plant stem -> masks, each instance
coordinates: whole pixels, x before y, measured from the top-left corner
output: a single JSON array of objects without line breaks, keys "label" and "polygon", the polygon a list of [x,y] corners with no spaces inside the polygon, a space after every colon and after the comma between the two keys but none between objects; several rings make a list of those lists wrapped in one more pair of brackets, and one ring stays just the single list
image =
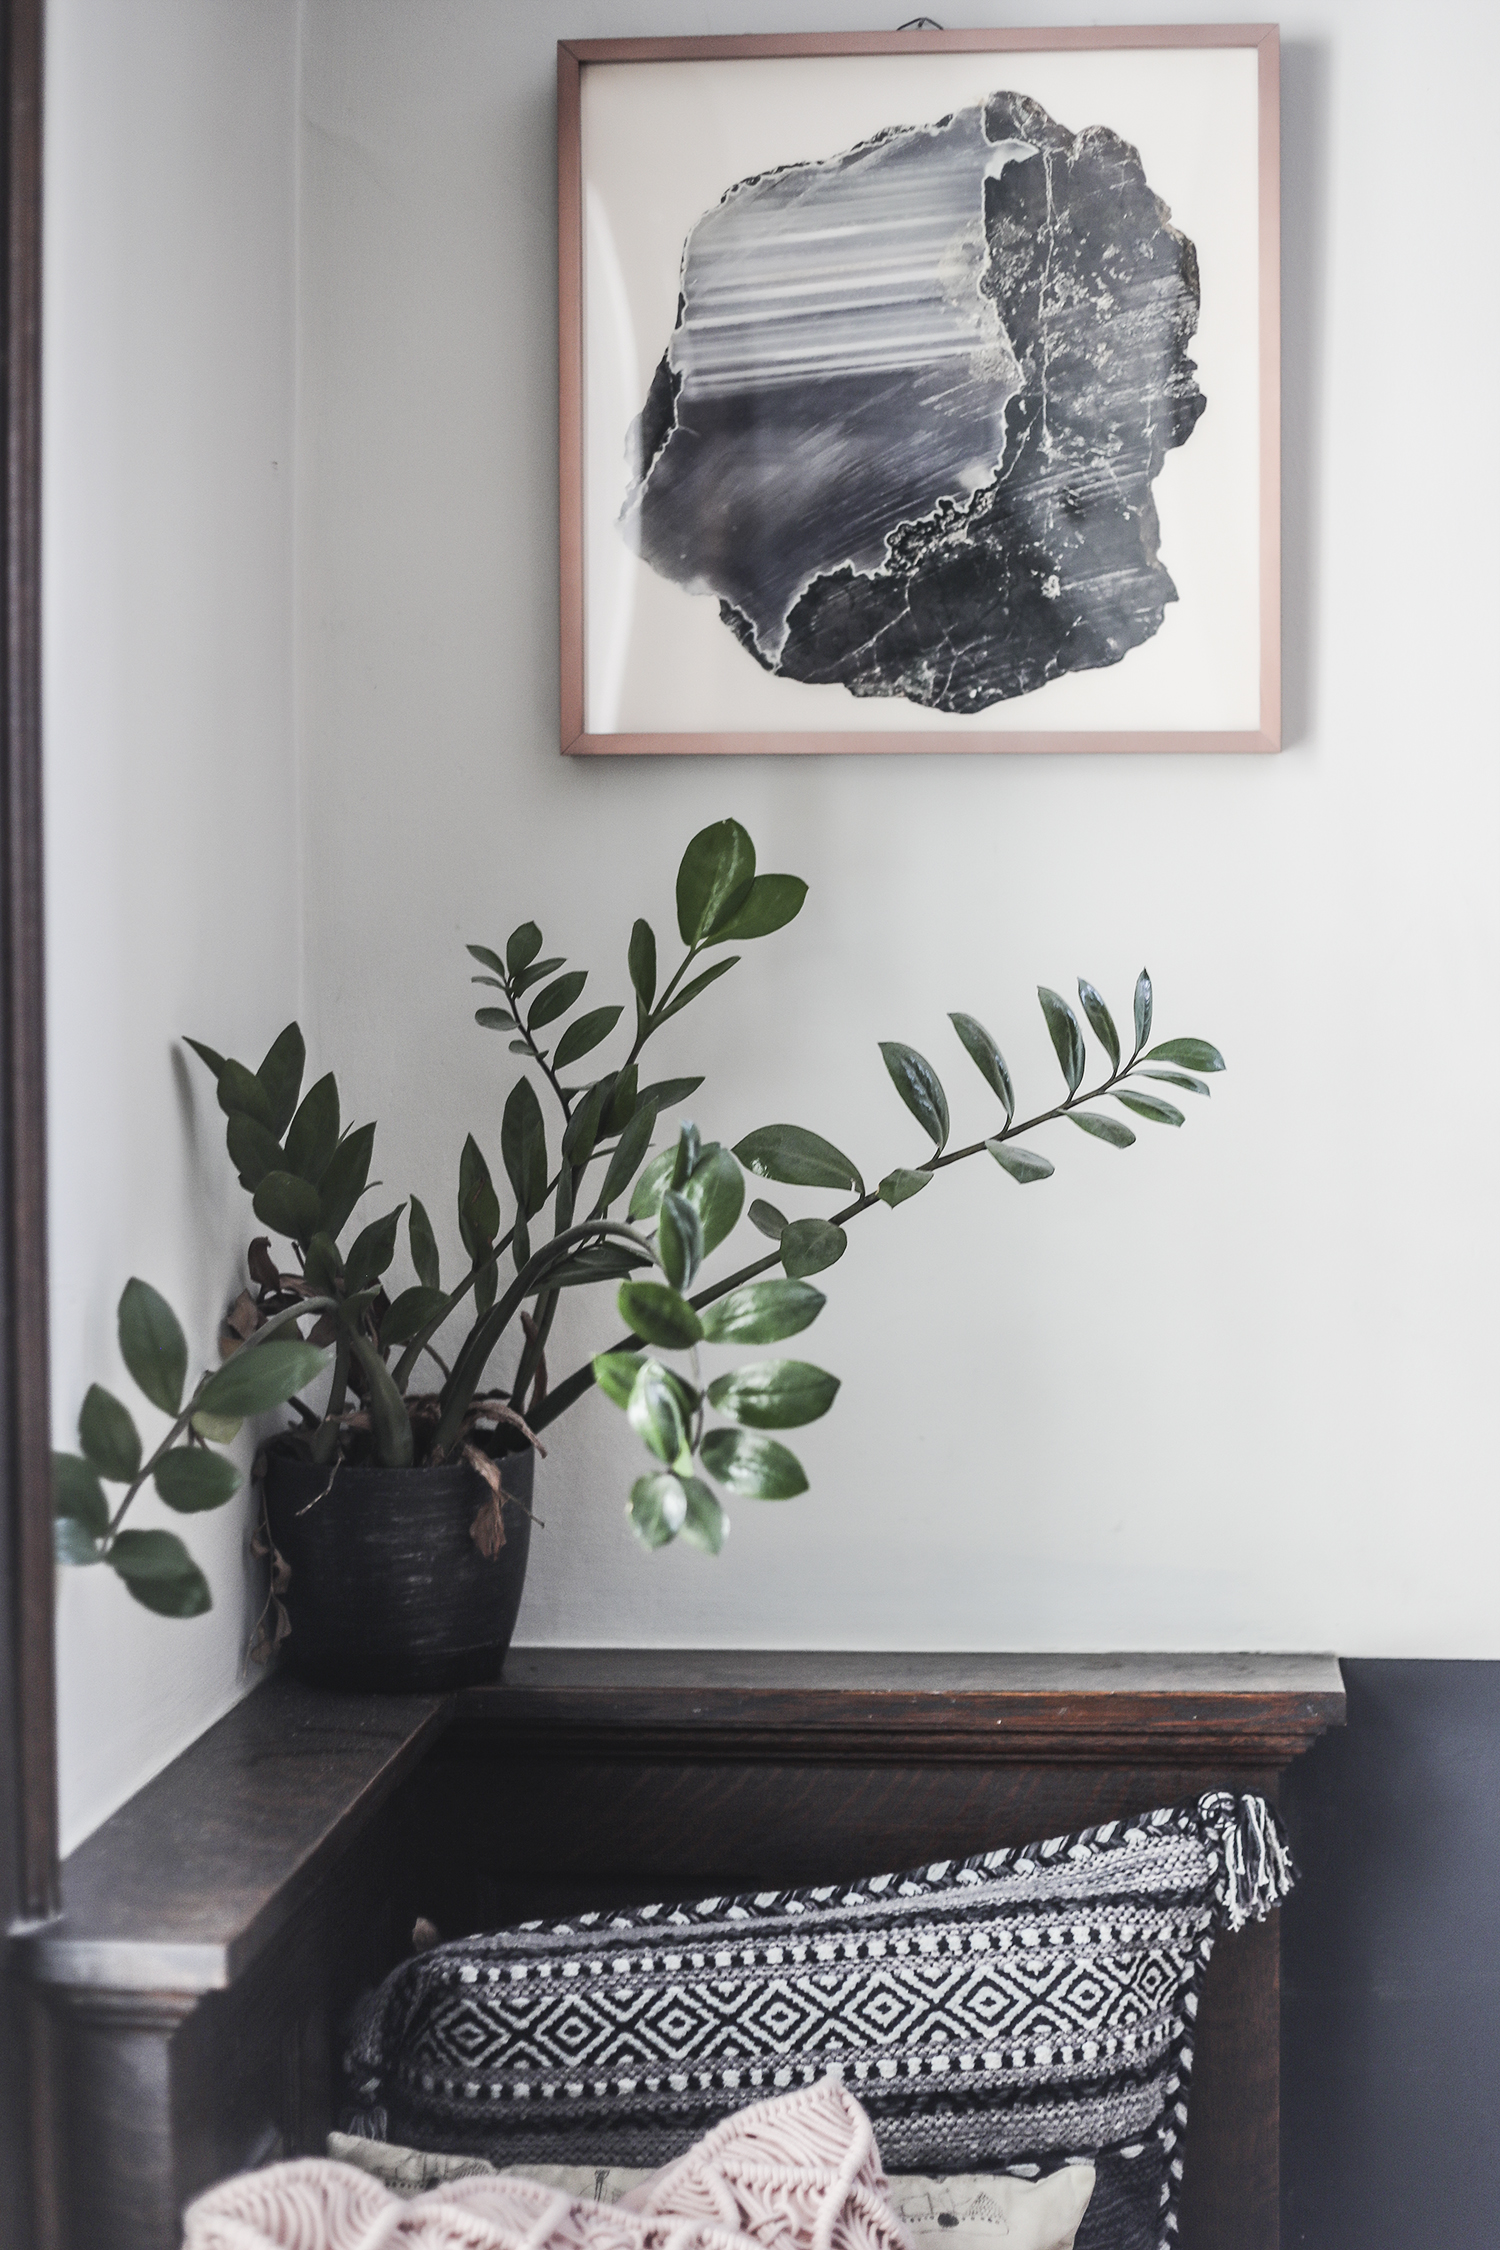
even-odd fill
[{"label": "plant stem", "polygon": [[687,952],[667,986],[659,996],[653,1008],[638,1024],[637,1035],[623,1068],[629,1068],[638,1058],[647,1040],[659,1026],[665,1009],[700,950],[696,943]]},{"label": "plant stem", "polygon": [[510,975],[507,970],[505,985],[506,996],[515,1015],[516,1027],[532,1058],[541,1070],[554,1091],[566,1119],[571,1116],[571,1106],[555,1072],[534,1039],[522,1018],[520,996],[514,992]]},{"label": "plant stem", "polygon": [[[108,1526],[107,1538],[113,1538],[134,1498],[153,1473],[156,1466],[190,1424],[202,1393],[217,1371],[211,1370],[205,1373],[166,1435],[129,1485]],[[308,1300],[273,1317],[240,1346],[240,1350],[252,1350],[283,1328],[308,1314],[336,1310],[335,1300],[326,1298]]]},{"label": "plant stem", "polygon": [[[916,1169],[932,1174],[984,1151],[990,1142],[1008,1141],[1065,1116],[1076,1107],[1103,1097],[1133,1073],[1140,1055],[1140,1047],[1094,1089],[1075,1091],[1055,1106],[1022,1121],[1009,1121],[1003,1130],[956,1150],[936,1153]],[[591,1358],[551,1391],[538,1410],[534,1426],[539,1429],[547,1426],[581,1397],[595,1380]],[[701,1310],[737,1287],[760,1276],[781,1262],[779,1247],[691,1297],[693,1308]],[[880,1201],[878,1190],[869,1190],[833,1216],[831,1223],[842,1227]],[[642,1340],[632,1333],[608,1347],[612,1352],[638,1348]]]}]

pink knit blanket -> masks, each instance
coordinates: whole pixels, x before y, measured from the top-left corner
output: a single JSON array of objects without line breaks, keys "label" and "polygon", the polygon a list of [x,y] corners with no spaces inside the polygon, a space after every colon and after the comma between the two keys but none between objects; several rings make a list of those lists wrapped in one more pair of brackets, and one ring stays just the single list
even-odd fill
[{"label": "pink knit blanket", "polygon": [[579,2199],[523,2178],[499,2175],[453,2181],[408,2201],[397,2197],[367,2173],[324,2159],[305,2159],[234,2177],[197,2200],[186,2213],[184,2250],[447,2250],[912,2250],[911,2239],[890,2204],[871,2125],[860,2105],[835,2080],[761,2102],[724,2122],[687,2154],[612,2207]]}]

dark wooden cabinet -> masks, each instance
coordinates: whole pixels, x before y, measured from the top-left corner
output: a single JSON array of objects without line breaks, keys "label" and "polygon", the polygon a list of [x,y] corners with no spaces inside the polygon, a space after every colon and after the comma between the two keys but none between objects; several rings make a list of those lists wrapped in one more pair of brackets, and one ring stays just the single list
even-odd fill
[{"label": "dark wooden cabinet", "polygon": [[[406,1953],[418,1914],[447,1934],[581,1906],[840,1878],[1024,1841],[1225,1786],[1274,1793],[1280,1772],[1344,1710],[1339,1668],[1329,1657],[1019,1657],[636,1651],[513,1652],[503,1683],[445,1698],[340,1697],[276,1679],[247,1699],[90,1838],[63,1868],[64,1918],[30,1941],[30,1967],[49,2022],[58,2214],[52,2250],[176,2250],[181,2206],[216,2177],[275,2155],[319,2151],[334,2113],[338,2023],[355,1995]],[[1219,1945],[1201,2015],[1183,2215],[1184,2250],[1274,2250],[1278,2233],[1279,1947],[1276,1919]]]}]

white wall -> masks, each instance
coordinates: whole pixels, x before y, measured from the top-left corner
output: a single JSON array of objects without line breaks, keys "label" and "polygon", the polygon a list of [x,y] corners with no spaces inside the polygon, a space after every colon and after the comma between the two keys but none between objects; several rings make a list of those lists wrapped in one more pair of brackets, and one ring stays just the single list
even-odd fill
[{"label": "white wall", "polygon": [[[1148,1128],[1125,1156],[1054,1127],[1055,1180],[1022,1194],[988,1165],[950,1175],[915,1205],[862,1219],[807,1350],[845,1377],[834,1414],[800,1438],[815,1492],[783,1509],[741,1504],[724,1558],[639,1552],[620,1514],[637,1447],[597,1395],[555,1430],[520,1637],[534,1641],[972,1646],[1326,1646],[1391,1654],[1496,1654],[1494,1189],[1497,731],[1488,677],[1496,616],[1493,187],[1485,123],[1497,51],[1492,10],[1317,0],[1286,17],[1286,601],[1290,748],[1277,759],[562,761],[556,752],[554,42],[557,36],[800,27],[801,8],[526,0],[310,0],[304,64],[301,704],[309,767],[308,1010],[361,1113],[381,1116],[383,1177],[447,1207],[464,1129],[495,1151],[510,1058],[470,1023],[463,939],[496,937],[533,912],[607,997],[624,998],[623,945],[637,911],[669,928],[671,877],[685,837],[727,811],[813,888],[801,923],[761,948],[662,1045],[668,1064],[710,1068],[699,1121],[723,1138],[783,1115],[828,1132],[875,1175],[925,1146],[887,1085],[874,1042],[902,1036],[940,1062],[966,1132],[985,1112],[943,1012],[967,1007],[997,1031],[1034,1106],[1056,1086],[1032,987],[1090,974],[1123,1009],[1142,959],[1157,977],[1161,1028],[1215,1037],[1232,1069],[1180,1137]],[[567,1344],[598,1347],[614,1324],[573,1301]],[[866,0],[826,0],[820,25],[868,25]],[[945,24],[986,21],[986,0],[949,0]],[[1048,0],[1030,18],[1074,20],[1074,0]]]},{"label": "white wall", "polygon": [[[45,390],[46,735],[53,1362],[57,1442],[71,1446],[82,1392],[98,1378],[129,1399],[154,1437],[163,1421],[134,1391],[114,1349],[114,1305],[133,1271],[165,1291],[206,1362],[244,1246],[243,1200],[228,1169],[211,1084],[173,1045],[185,1029],[254,1061],[300,1002],[299,851],[292,697],[296,12],[293,0],[53,0],[48,19]],[[245,1562],[245,1503],[208,1517],[175,1520],[149,1497],[131,1519],[181,1529],[213,1582],[215,1610],[189,1625],[151,1618],[106,1571],[61,1572],[58,1623],[63,1842],[68,1848],[237,1695],[253,1587]]]},{"label": "white wall", "polygon": [[[1056,1084],[1032,987],[1092,975],[1123,1010],[1143,958],[1157,976],[1160,1026],[1217,1038],[1232,1071],[1180,1137],[1150,1131],[1123,1157],[1054,1128],[1055,1180],[1023,1194],[986,1165],[949,1176],[916,1205],[862,1219],[807,1350],[845,1377],[833,1416],[799,1438],[815,1491],[783,1509],[742,1504],[724,1557],[639,1552],[620,1514],[638,1450],[597,1396],[552,1432],[522,1640],[940,1646],[1320,1646],[1387,1654],[1496,1655],[1494,1062],[1496,725],[1485,673],[1496,614],[1493,191],[1486,125],[1497,33],[1478,1],[1321,0],[1284,21],[1288,751],[1278,759],[563,761],[556,755],[554,40],[559,36],[800,27],[800,8],[539,0],[302,0],[96,0],[54,0],[50,23],[47,386],[48,737],[55,1371],[60,1440],[90,1378],[114,1379],[113,1302],[131,1270],[164,1286],[206,1349],[246,1231],[210,1101],[171,1061],[182,1028],[252,1057],[300,1002],[319,1067],[338,1065],[351,1109],[382,1119],[379,1172],[446,1215],[464,1130],[495,1152],[509,1057],[471,1024],[464,938],[496,938],[529,913],[617,999],[632,916],[666,929],[681,842],[727,811],[813,886],[806,913],[660,1042],[665,1067],[708,1069],[699,1120],[724,1138],[782,1115],[826,1131],[875,1174],[923,1147],[884,1079],[875,1039],[905,1037],[939,1061],[964,1130],[984,1111],[943,1013],[968,1007],[998,1032],[1033,1104]],[[189,1526],[219,1606],[193,1626],[157,1624],[100,1575],[65,1577],[59,1610],[65,1831],[74,1840],[235,1695],[249,1607],[240,1510]],[[611,1334],[573,1301],[557,1363]],[[868,24],[861,0],[824,0],[820,24]],[[1071,0],[1035,0],[1032,20],[1071,19]],[[951,0],[944,22],[982,22],[987,6]]]}]

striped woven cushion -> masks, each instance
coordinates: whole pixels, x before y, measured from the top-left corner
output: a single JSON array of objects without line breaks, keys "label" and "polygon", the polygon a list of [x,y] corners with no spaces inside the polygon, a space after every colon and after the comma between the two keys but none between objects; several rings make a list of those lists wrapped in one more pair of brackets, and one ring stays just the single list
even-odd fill
[{"label": "striped woven cushion", "polygon": [[725,2116],[775,2090],[839,2075],[869,2111],[889,2171],[979,2172],[1123,2149],[1152,2156],[1163,2236],[1173,2230],[1198,1992],[1217,1932],[1264,1916],[1291,1887],[1293,1873],[1276,1817],[1262,1799],[1213,1793],[1193,1807],[1162,1809],[1058,1839],[843,1885],[590,1913],[440,1945],[398,1968],[362,2007],[348,2056],[351,2131],[416,2147],[481,2154],[498,2164],[664,2165]]}]

